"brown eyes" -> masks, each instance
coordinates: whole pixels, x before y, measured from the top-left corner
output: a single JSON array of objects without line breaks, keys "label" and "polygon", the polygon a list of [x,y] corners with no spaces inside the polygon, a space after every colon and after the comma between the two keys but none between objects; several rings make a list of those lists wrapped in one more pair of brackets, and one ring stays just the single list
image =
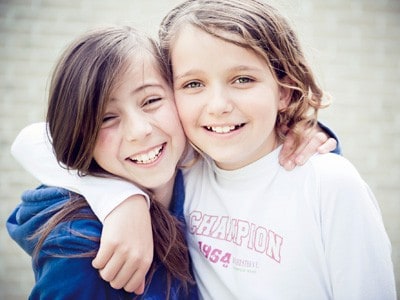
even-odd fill
[{"label": "brown eyes", "polygon": [[151,105],[156,103],[162,100],[164,98],[158,97],[156,98],[152,98],[148,99],[145,101],[144,102],[143,106]]},{"label": "brown eyes", "polygon": [[114,119],[115,118],[117,117],[114,116],[107,116],[103,117],[103,118],[102,122],[105,123],[106,123]]}]

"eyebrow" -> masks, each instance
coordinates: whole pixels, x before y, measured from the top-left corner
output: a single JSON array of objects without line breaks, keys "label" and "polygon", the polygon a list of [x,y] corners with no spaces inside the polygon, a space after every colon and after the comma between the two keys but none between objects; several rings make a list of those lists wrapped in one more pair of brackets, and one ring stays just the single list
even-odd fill
[{"label": "eyebrow", "polygon": [[164,88],[161,84],[155,83],[148,83],[144,84],[132,90],[131,93],[137,93],[147,88],[152,88],[154,87],[164,89]]},{"label": "eyebrow", "polygon": [[204,73],[204,72],[198,69],[192,69],[182,74],[175,76],[173,76],[173,81],[189,76],[194,75],[192,74]]},{"label": "eyebrow", "polygon": [[[134,94],[146,89],[147,88],[159,88],[163,90],[165,90],[163,86],[163,85],[156,83],[146,83],[134,89],[129,93]],[[112,102],[117,100],[117,99],[113,97],[109,99],[111,103]]]}]

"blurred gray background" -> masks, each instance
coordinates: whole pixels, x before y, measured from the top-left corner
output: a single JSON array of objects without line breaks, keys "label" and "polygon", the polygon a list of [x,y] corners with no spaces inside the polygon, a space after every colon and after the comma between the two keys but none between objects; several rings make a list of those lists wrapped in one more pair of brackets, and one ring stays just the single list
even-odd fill
[{"label": "blurred gray background", "polygon": [[[386,228],[392,243],[398,291],[400,272],[400,61],[400,0],[273,0],[272,2],[291,19],[300,36],[303,45],[323,87],[333,96],[332,106],[321,113],[319,119],[335,131],[340,138],[345,157],[352,161],[374,192],[380,204]],[[113,1],[85,0],[52,1],[48,0],[0,0],[0,299],[27,299],[33,283],[30,258],[9,238],[5,228],[6,219],[16,205],[23,190],[37,186],[38,182],[18,165],[9,152],[10,146],[17,133],[26,125],[44,119],[49,76],[56,60],[66,45],[78,35],[95,26],[113,23],[133,25],[155,35],[162,16],[180,1],[172,0],[156,1],[123,0]]]}]

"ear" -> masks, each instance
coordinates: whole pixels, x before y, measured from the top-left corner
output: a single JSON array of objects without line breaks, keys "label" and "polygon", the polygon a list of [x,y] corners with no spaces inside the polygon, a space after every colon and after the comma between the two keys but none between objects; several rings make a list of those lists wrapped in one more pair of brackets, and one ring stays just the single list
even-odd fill
[{"label": "ear", "polygon": [[278,106],[279,110],[283,110],[283,109],[287,108],[290,103],[291,99],[292,99],[293,89],[287,87],[292,85],[292,83],[288,77],[286,75],[281,82],[286,86],[279,85],[279,102]]}]

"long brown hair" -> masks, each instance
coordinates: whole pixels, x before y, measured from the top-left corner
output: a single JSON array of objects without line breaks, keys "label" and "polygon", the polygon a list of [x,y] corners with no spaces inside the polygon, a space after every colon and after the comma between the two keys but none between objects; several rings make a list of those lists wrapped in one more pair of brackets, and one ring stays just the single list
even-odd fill
[{"label": "long brown hair", "polygon": [[[103,113],[111,92],[117,85],[119,76],[129,68],[129,56],[143,54],[154,57],[154,62],[158,67],[165,80],[169,83],[165,66],[160,58],[158,47],[151,39],[126,26],[114,26],[93,31],[83,35],[72,43],[65,51],[56,65],[51,81],[47,117],[49,128],[49,133],[52,139],[54,151],[58,161],[68,168],[77,170],[82,177],[88,174],[104,176],[106,172],[94,161],[93,156],[94,145],[102,122]],[[172,277],[182,280],[184,290],[192,280],[189,269],[189,259],[188,252],[181,223],[169,213],[168,209],[152,198],[150,210],[152,223],[155,257],[147,279],[148,283],[157,266],[157,260],[165,265],[167,272],[168,294],[171,286]],[[81,209],[87,206],[87,202],[81,197],[74,195],[40,230],[40,239],[37,246],[41,247],[47,235],[60,223],[78,218],[93,218],[88,214],[78,214]],[[80,256],[95,256],[95,253],[87,253]]]},{"label": "long brown hair", "polygon": [[292,96],[288,107],[278,113],[275,127],[279,138],[283,140],[288,129],[293,133],[295,140],[293,150],[294,152],[299,143],[305,127],[313,127],[317,123],[317,110],[326,106],[322,103],[323,91],[318,85],[311,69],[300,46],[297,36],[286,19],[273,7],[260,0],[189,0],[183,2],[168,13],[163,20],[160,27],[159,34],[162,56],[168,65],[171,78],[172,74],[171,53],[174,41],[179,33],[180,29],[189,24],[194,26],[220,39],[253,51],[266,62],[279,85],[292,89]]}]

